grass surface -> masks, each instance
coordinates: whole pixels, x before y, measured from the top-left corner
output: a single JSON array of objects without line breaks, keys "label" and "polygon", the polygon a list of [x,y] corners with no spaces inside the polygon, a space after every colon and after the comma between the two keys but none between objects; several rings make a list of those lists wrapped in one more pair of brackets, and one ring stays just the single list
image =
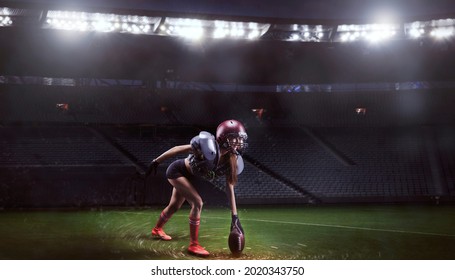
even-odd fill
[{"label": "grass surface", "polygon": [[[239,216],[245,230],[246,242],[245,250],[240,258],[235,258],[230,254],[227,244],[231,214],[227,208],[207,208],[203,210],[199,241],[211,254],[210,259],[309,259],[313,260],[326,259],[330,260],[347,259],[355,260],[370,259],[376,260],[419,259],[429,260],[438,259],[455,259],[455,206],[384,205],[380,206],[252,207],[239,209]],[[169,242],[153,239],[150,235],[150,231],[161,211],[161,207],[160,208],[140,209],[61,211],[54,210],[40,211],[0,211],[0,259],[56,259],[81,259],[85,260],[104,259],[108,260],[117,259],[198,259],[185,253],[189,241],[188,208],[180,209],[165,227],[166,232],[174,238]]]}]

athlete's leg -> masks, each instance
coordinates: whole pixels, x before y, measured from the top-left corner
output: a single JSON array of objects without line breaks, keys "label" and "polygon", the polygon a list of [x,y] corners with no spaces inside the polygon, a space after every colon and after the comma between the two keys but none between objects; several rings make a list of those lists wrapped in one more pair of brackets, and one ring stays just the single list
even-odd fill
[{"label": "athlete's leg", "polygon": [[200,219],[200,215],[202,210],[203,203],[202,199],[194,187],[186,177],[180,177],[175,179],[169,179],[170,184],[177,190],[178,194],[182,196],[189,203],[191,207],[190,214],[190,218],[195,219]]},{"label": "athlete's leg", "polygon": [[179,210],[183,203],[184,203],[185,199],[174,187],[173,190],[170,201],[168,205],[161,213],[155,226],[152,230],[152,235],[160,238],[164,240],[170,240],[173,239],[162,230],[162,229],[167,222],[172,216],[173,214]]},{"label": "athlete's leg", "polygon": [[190,205],[191,207],[189,218],[190,234],[190,241],[189,252],[199,255],[204,256],[208,256],[209,254],[204,248],[200,246],[198,241],[198,237],[200,222],[200,218],[203,205],[202,199],[194,187],[186,177],[180,177],[175,179],[169,179],[169,182],[172,184],[179,194],[183,196]]},{"label": "athlete's leg", "polygon": [[170,201],[168,205],[163,211],[166,211],[167,214],[171,216],[180,209],[182,205],[185,201],[185,197],[178,192],[175,188],[173,188],[172,195]]}]

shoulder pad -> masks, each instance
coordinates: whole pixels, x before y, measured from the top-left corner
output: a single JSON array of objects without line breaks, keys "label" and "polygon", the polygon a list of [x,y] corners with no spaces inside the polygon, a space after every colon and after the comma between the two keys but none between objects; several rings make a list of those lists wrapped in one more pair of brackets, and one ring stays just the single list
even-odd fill
[{"label": "shoulder pad", "polygon": [[193,137],[193,138],[190,143],[193,148],[197,153],[201,153],[206,159],[210,160],[214,160],[216,157],[218,153],[218,146],[215,137],[211,134],[207,132],[203,131],[201,132],[200,132],[198,136]]},{"label": "shoulder pad", "polygon": [[237,175],[241,174],[244,169],[244,163],[243,159],[241,155],[237,155]]},{"label": "shoulder pad", "polygon": [[198,136],[201,138],[213,138],[214,140],[214,136],[210,133],[205,131],[201,131]]},{"label": "shoulder pad", "polygon": [[200,147],[199,138],[200,140],[199,136],[196,136],[191,139],[190,144],[195,152],[200,153]]}]

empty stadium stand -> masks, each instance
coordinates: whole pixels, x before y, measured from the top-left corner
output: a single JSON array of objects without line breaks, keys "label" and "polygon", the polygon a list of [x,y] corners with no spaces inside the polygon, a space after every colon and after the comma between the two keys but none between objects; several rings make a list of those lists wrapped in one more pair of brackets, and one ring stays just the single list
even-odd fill
[{"label": "empty stadium stand", "polygon": [[[452,107],[454,96],[446,91],[430,93],[426,91],[406,92],[377,92],[332,94],[220,93],[197,91],[168,91],[144,89],[21,85],[0,85],[0,133],[1,207],[93,206],[100,205],[146,205],[166,203],[171,190],[163,175],[170,160],[159,166],[159,176],[145,179],[142,174],[151,159],[174,145],[185,144],[201,130],[214,132],[218,123],[227,118],[236,118],[244,123],[249,133],[249,148],[245,154],[246,166],[236,190],[239,204],[374,202],[415,202],[452,201],[455,196],[455,142]],[[212,195],[218,203],[225,203],[219,181],[203,185],[209,202]],[[261,119],[252,111],[256,108],[267,109]],[[367,106],[366,114],[355,113],[356,106]],[[68,104],[68,110],[60,108],[56,104]]]}]

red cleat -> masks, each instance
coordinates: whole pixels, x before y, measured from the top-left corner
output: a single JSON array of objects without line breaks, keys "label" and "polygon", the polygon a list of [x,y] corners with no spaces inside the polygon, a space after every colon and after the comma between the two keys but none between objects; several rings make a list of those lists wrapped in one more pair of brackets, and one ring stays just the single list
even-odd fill
[{"label": "red cleat", "polygon": [[204,248],[198,244],[197,243],[195,244],[190,244],[190,246],[188,248],[188,252],[195,255],[202,257],[206,257],[210,255],[208,251]]},{"label": "red cleat", "polygon": [[152,236],[153,236],[162,240],[167,241],[172,240],[172,237],[168,235],[161,229],[153,228],[152,231]]}]

